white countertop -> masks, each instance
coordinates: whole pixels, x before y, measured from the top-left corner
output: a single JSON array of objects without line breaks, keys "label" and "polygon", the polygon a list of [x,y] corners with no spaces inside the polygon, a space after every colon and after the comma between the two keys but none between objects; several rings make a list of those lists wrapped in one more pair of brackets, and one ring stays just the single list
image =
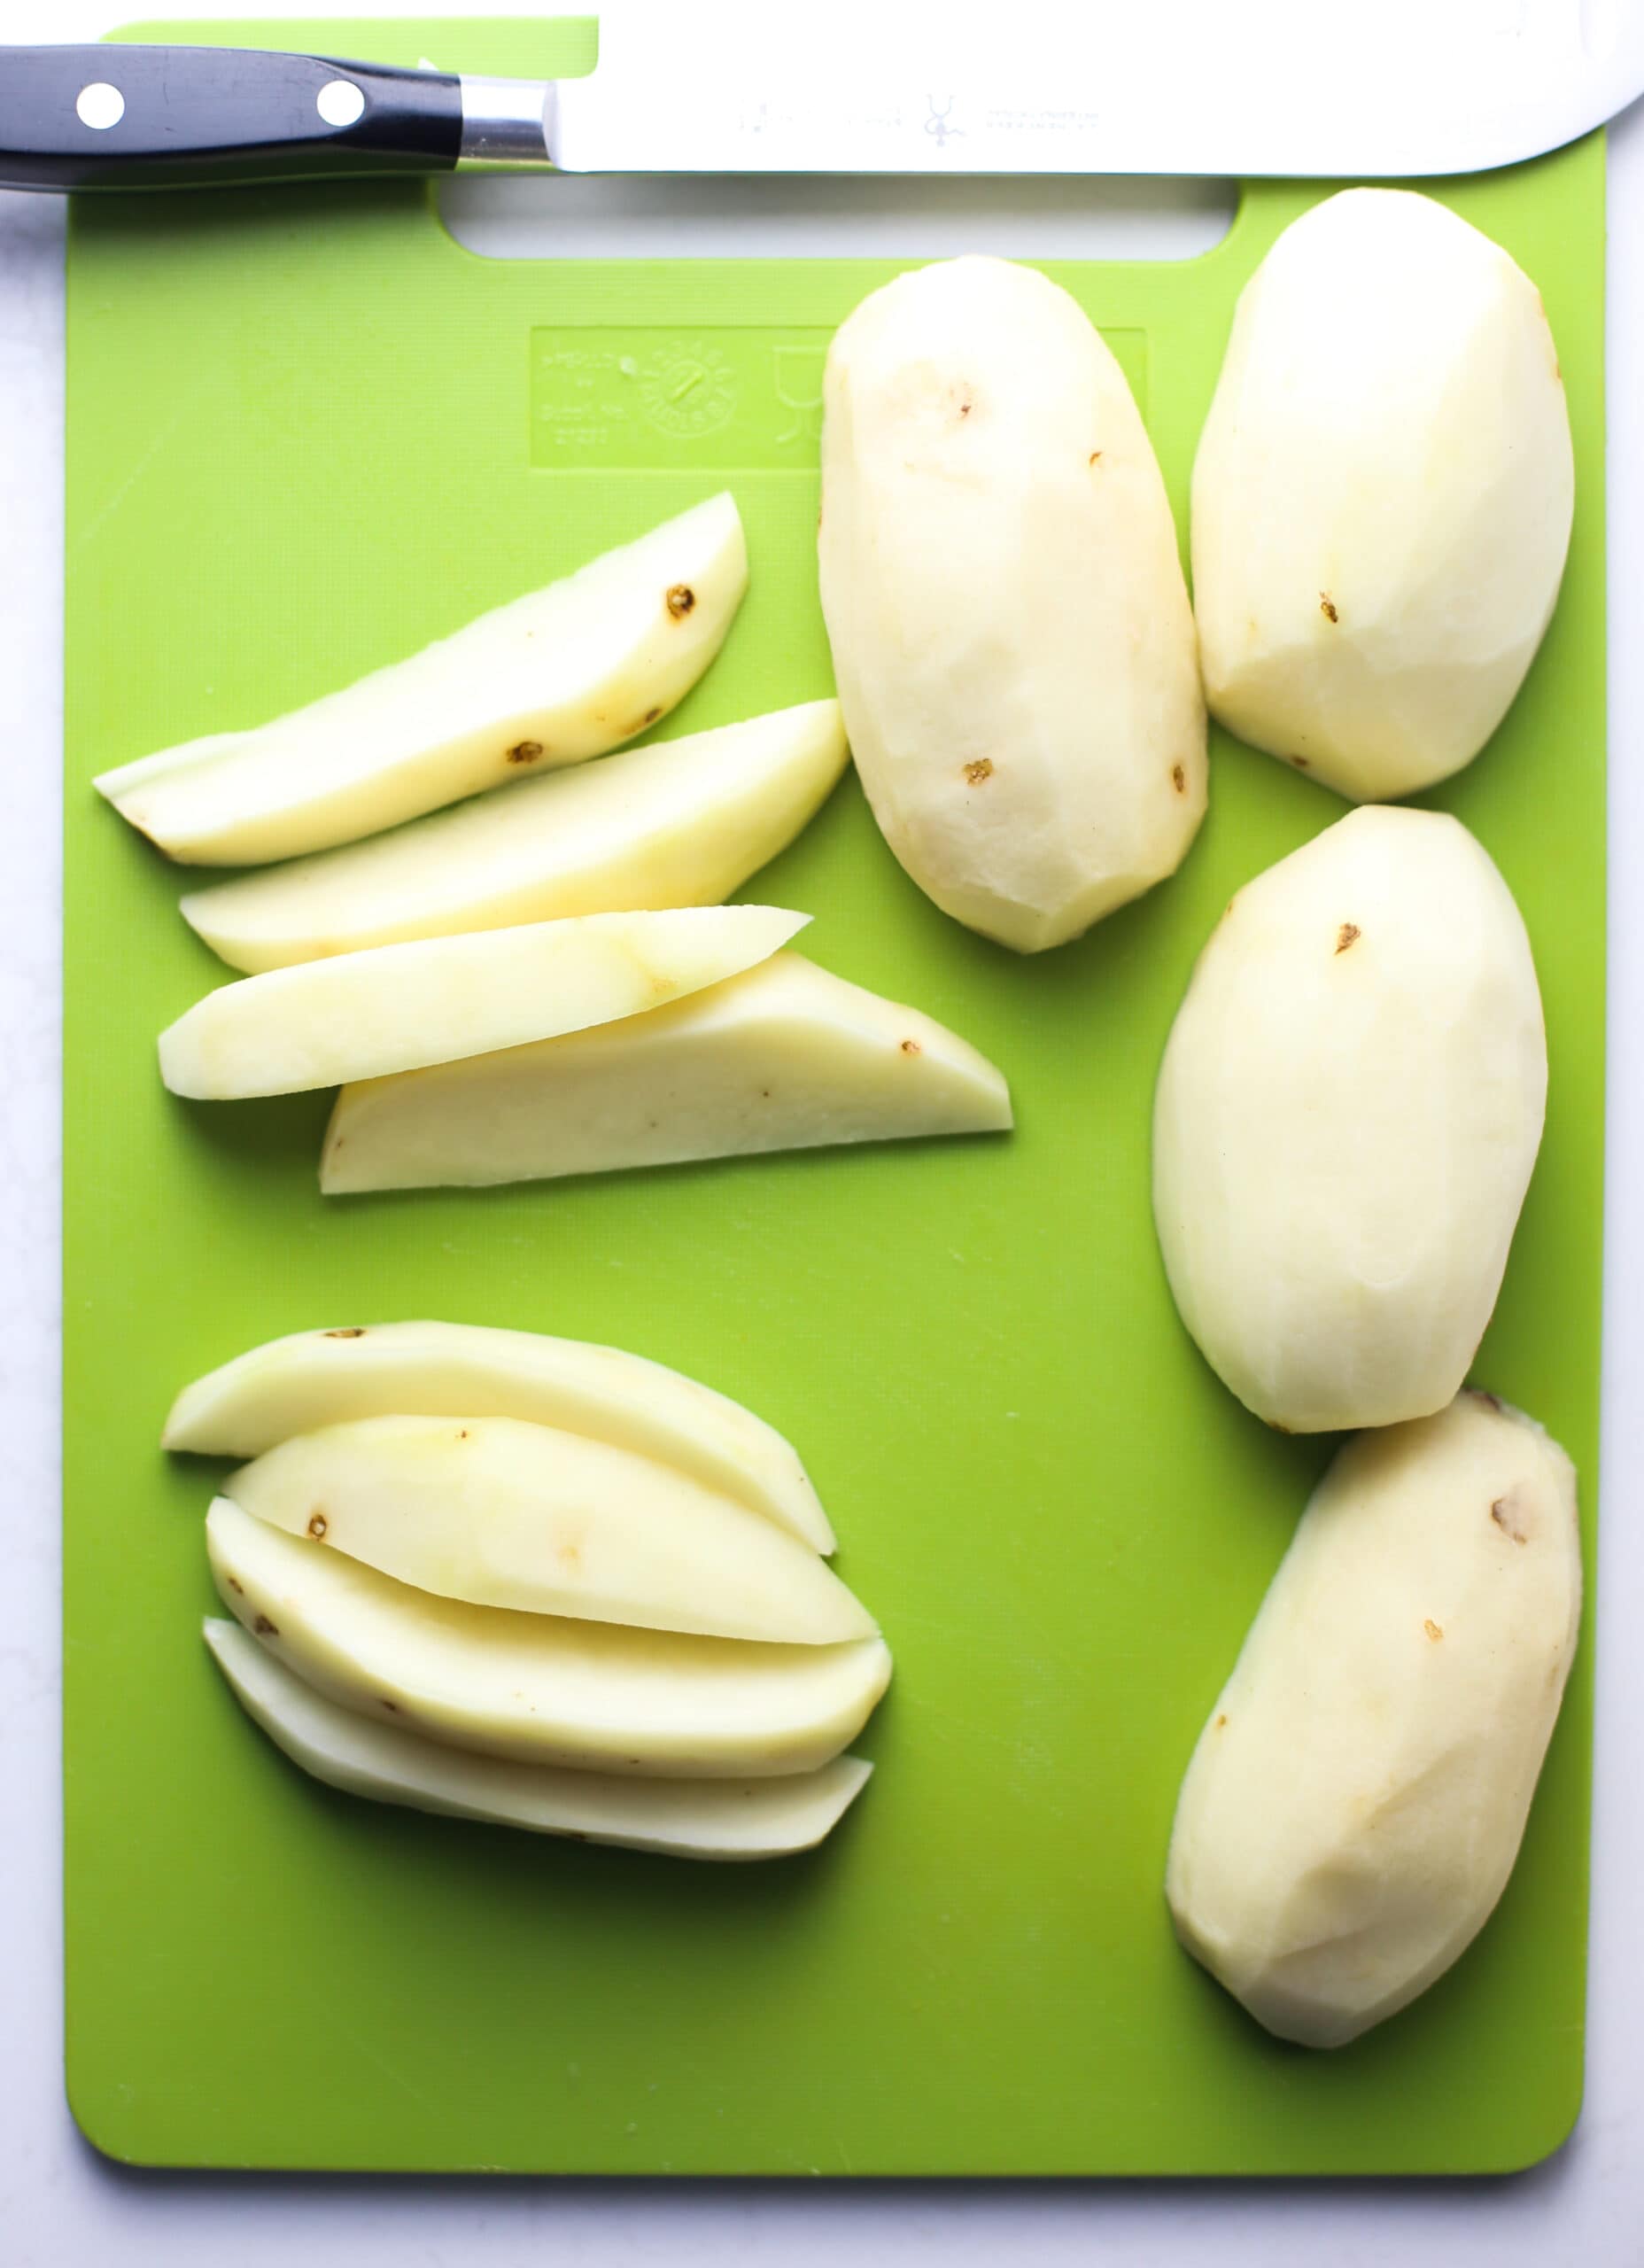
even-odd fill
[{"label": "white countertop", "polygon": [[[1544,2168],[1510,2180],[1413,2183],[707,2184],[223,2177],[138,2173],[106,2163],[79,2138],[65,2107],[61,2083],[58,1682],[58,1255],[61,523],[62,218],[56,200],[0,195],[0,754],[9,808],[0,836],[0,1476],[9,1562],[0,1586],[0,1768],[13,1814],[0,1866],[0,2256],[12,2268],[253,2268],[298,2257],[317,2268],[510,2268],[533,2263],[824,2263],[842,2246],[876,2264],[1124,2261],[1128,2268],[1380,2268],[1380,2264],[1634,2268],[1644,2253],[1644,1980],[1635,1923],[1644,1855],[1633,1712],[1644,1710],[1644,1658],[1629,1627],[1630,1604],[1644,1593],[1644,773],[1632,754],[1644,727],[1644,650],[1634,594],[1644,580],[1644,105],[1611,133],[1609,325],[1610,687],[1609,1147],[1593,1924],[1586,2107],[1571,2143]],[[74,0],[0,0],[0,42],[95,37],[116,12]],[[943,252],[964,213],[915,199],[908,252]],[[279,14],[276,6],[196,0],[200,14]],[[1101,221],[1100,251],[1140,224],[1127,209]],[[1052,194],[1059,252],[1083,215]],[[1166,230],[1197,226],[1178,197]],[[446,0],[445,15],[507,12]]]}]

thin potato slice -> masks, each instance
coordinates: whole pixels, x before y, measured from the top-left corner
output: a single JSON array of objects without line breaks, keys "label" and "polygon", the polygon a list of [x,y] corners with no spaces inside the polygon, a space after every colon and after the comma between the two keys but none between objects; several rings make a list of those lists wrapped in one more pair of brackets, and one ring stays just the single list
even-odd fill
[{"label": "thin potato slice", "polygon": [[183,897],[180,910],[203,939],[229,965],[254,973],[384,944],[614,910],[709,905],[726,898],[801,833],[841,778],[849,757],[837,701],[818,701],[663,742],[652,742],[420,820],[376,838],[216,885]]},{"label": "thin potato slice", "polygon": [[1012,1117],[1004,1076],[968,1044],[927,1016],[848,983],[791,952],[779,953],[742,976],[625,1024],[343,1089],[322,1151],[321,1187],[330,1194],[430,1184],[481,1184],[838,1144],[1008,1130]]},{"label": "thin potato slice", "polygon": [[751,1860],[779,1857],[813,1847],[825,1838],[864,1788],[873,1768],[866,1760],[841,1755],[811,1773],[753,1781],[645,1780],[460,1754],[385,1722],[375,1723],[317,1694],[235,1622],[213,1618],[204,1622],[205,1637],[218,1667],[248,1715],[301,1770],[341,1791],[379,1802],[555,1836],[704,1860]]},{"label": "thin potato slice", "polygon": [[579,763],[634,737],[677,705],[717,655],[747,587],[746,545],[733,499],[723,493],[542,589],[493,610],[419,652],[260,726],[207,736],[104,773],[95,784],[128,821],[174,859],[189,863],[257,864],[350,841],[540,769]]},{"label": "thin potato slice", "polygon": [[223,1604],[305,1682],[341,1705],[450,1746],[540,1765],[671,1778],[764,1777],[812,1772],[849,1745],[887,1688],[892,1666],[888,1648],[878,1637],[825,1647],[768,1645],[663,1633],[464,1604],[424,1594],[306,1539],[286,1535],[220,1496],[206,1517],[207,1554]]},{"label": "thin potato slice", "polygon": [[160,1036],[159,1061],[170,1091],[193,1099],[231,1099],[330,1086],[461,1059],[646,1013],[728,977],[766,958],[804,926],[810,916],[761,905],[588,915],[469,936],[379,948],[243,980],[212,991]]},{"label": "thin potato slice", "polygon": [[181,1392],[167,1419],[161,1445],[170,1450],[252,1459],[294,1434],[353,1419],[395,1415],[509,1417],[561,1428],[656,1460],[764,1514],[826,1556],[836,1547],[833,1531],[797,1452],[779,1433],[735,1401],[670,1368],[619,1348],[524,1331],[422,1320],[306,1331],[266,1342],[197,1379]]},{"label": "thin potato slice", "polygon": [[761,1514],[668,1467],[607,1443],[509,1418],[387,1416],[337,1425],[288,1440],[226,1480],[221,1492],[255,1517],[440,1596],[516,1611],[777,1643],[825,1644],[875,1635],[874,1620],[817,1553]]}]

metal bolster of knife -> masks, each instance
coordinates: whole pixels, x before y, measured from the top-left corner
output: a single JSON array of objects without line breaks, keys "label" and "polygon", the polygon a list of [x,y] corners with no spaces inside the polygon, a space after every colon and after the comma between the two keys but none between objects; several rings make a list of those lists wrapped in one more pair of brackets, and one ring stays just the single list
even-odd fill
[{"label": "metal bolster of knife", "polygon": [[554,83],[464,74],[461,79],[461,128],[458,166],[461,170],[516,170],[550,166],[556,91]]}]

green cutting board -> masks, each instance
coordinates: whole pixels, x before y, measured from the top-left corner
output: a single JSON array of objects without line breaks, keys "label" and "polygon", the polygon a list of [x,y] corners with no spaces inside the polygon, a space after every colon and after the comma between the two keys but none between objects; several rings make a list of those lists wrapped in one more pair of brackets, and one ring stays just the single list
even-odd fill
[{"label": "green cutting board", "polygon": [[[1582,2054],[1593,1654],[1585,1641],[1509,1891],[1473,1950],[1415,2008],[1331,2056],[1265,2037],[1175,1946],[1159,1886],[1178,1780],[1330,1444],[1267,1432],[1208,1373],[1172,1312],[1149,1220],[1149,1099],[1162,1043],[1196,952],[1235,887],[1341,815],[1328,793],[1218,735],[1210,816],[1181,876],[1054,955],[1021,960],[943,919],[902,875],[851,781],[747,895],[813,911],[807,953],[950,1022],[1008,1070],[1020,1113],[1014,1137],[826,1152],[478,1192],[414,1192],[322,1204],[314,1169],[328,1097],[194,1106],[161,1091],[154,1035],[225,972],[174,913],[186,882],[92,795],[93,773],[168,742],[260,719],[386,662],[726,485],[746,517],[754,584],[721,660],[663,731],[680,734],[831,689],[814,576],[818,369],[830,330],[891,264],[832,260],[487,262],[450,241],[420,184],[78,201],[69,268],[65,1412],[67,2061],[74,2115],[104,2152],[168,2165],[686,2173],[1395,2172],[1510,2170],[1554,2149],[1578,2112]],[[428,1315],[545,1330],[638,1348],[742,1399],[799,1444],[843,1538],[843,1573],[884,1620],[898,1674],[861,1745],[879,1767],[862,1803],[818,1855],[721,1870],[433,1820],[353,1802],[303,1779],[239,1713],[200,1644],[210,1467],[159,1454],[159,1421],[180,1383],[257,1340],[301,1327]],[[1575,540],[1559,611],[1523,695],[1489,751],[1433,800],[1465,818],[1505,870],[1533,936],[1549,1026],[1553,1086],[1545,1145],[1477,1377],[1541,1417],[1578,1459],[1589,1551],[1596,1494],[1604,983],[1603,152],[1600,143],[1438,192],[1509,248],[1542,285],[1563,356],[1579,464]],[[1179,513],[1236,294],[1281,227],[1323,190],[1249,188],[1226,242],[1185,263],[1055,266],[1121,354]],[[195,35],[550,74],[592,61],[587,24],[187,27]]]}]

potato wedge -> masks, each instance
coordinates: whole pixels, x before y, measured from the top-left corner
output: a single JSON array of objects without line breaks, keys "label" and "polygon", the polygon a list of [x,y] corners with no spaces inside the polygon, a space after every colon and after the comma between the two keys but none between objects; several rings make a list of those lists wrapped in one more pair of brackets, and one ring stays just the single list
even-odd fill
[{"label": "potato wedge", "polygon": [[584,915],[517,928],[378,948],[247,978],[210,992],[159,1037],[162,1080],[173,1092],[197,1099],[231,1099],[334,1085],[485,1052],[639,1014],[739,973],[779,950],[810,917],[768,906],[740,906]]},{"label": "potato wedge", "polygon": [[752,1644],[472,1606],[431,1596],[304,1538],[291,1537],[219,1497],[206,1516],[206,1540],[213,1576],[226,1608],[306,1682],[345,1707],[447,1745],[536,1764],[671,1778],[764,1777],[812,1772],[842,1751],[860,1730],[890,1680],[890,1653],[877,1637],[827,1647]]},{"label": "potato wedge", "polygon": [[1452,1964],[1489,1918],[1512,1869],[1576,1645],[1582,1589],[1575,1476],[1565,1453],[1528,1418],[1487,1394],[1466,1392],[1439,1415],[1358,1436],[1333,1461],[1307,1511],[1198,1744],[1181,1793],[1168,1859],[1167,1897],[1182,1942],[1270,2031],[1312,2047],[1338,2047],[1407,2004]]},{"label": "potato wedge", "polygon": [[186,895],[180,910],[203,939],[231,967],[255,973],[384,944],[608,911],[708,905],[726,898],[803,830],[836,784],[849,760],[838,703],[822,700],[663,742],[653,742],[413,823],[391,834]]},{"label": "potato wedge", "polygon": [[875,1621],[818,1554],[762,1514],[665,1465],[601,1441],[509,1418],[399,1416],[337,1425],[291,1438],[227,1479],[221,1492],[252,1515],[426,1591],[469,1604],[658,1629],[777,1643],[825,1644],[875,1635]]},{"label": "potato wedge", "polygon": [[1240,890],[1201,954],[1165,1050],[1155,1100],[1153,1193],[1158,1235],[1183,1323],[1221,1379],[1261,1418],[1293,1432],[1386,1425],[1444,1409],[1464,1380],[1494,1305],[1541,1135],[1547,1075],[1542,1009],[1527,935],[1508,887],[1480,844],[1451,816],[1387,806],[1356,810]]},{"label": "potato wedge", "polygon": [[1004,1076],[972,1047],[929,1018],[848,983],[787,951],[721,985],[624,1025],[344,1088],[332,1115],[321,1161],[321,1188],[330,1194],[429,1184],[482,1184],[826,1145],[1009,1129],[1012,1115]]},{"label": "potato wedge", "polygon": [[1323,200],[1286,228],[1245,289],[1193,470],[1191,533],[1195,602],[1210,711],[1234,734],[1357,801],[1404,796],[1453,773],[1477,755],[1514,700],[1544,634],[1560,587],[1572,521],[1575,462],[1556,351],[1539,291],[1505,251],[1435,199],[1408,190],[1354,188]]},{"label": "potato wedge", "polygon": [[704,1860],[753,1860],[783,1856],[813,1847],[826,1837],[865,1785],[873,1767],[865,1760],[842,1755],[809,1774],[745,1782],[644,1780],[459,1754],[386,1722],[374,1722],[316,1693],[236,1622],[210,1617],[203,1632],[216,1664],[246,1713],[302,1771],[347,1794],[443,1815],[516,1827],[535,1832]]},{"label": "potato wedge", "polygon": [[836,333],[827,361],[824,396],[819,583],[842,707],[859,773],[888,843],[919,887],[952,917],[1021,952],[1060,944],[1176,869],[1206,806],[1206,729],[1193,625],[1170,507],[1144,423],[1114,355],[1077,302],[1038,271],[1001,260],[965,257],[904,273],[865,299]]},{"label": "potato wedge", "polygon": [[104,773],[95,784],[127,820],[174,859],[190,863],[254,864],[353,840],[537,770],[578,763],[637,735],[677,705],[717,655],[747,587],[747,551],[734,500],[722,493],[545,588],[496,609],[415,655],[252,730],[213,734]]},{"label": "potato wedge", "polygon": [[763,1513],[826,1556],[835,1549],[834,1534],[800,1457],[783,1436],[736,1402],[670,1368],[618,1348],[522,1331],[430,1320],[299,1332],[250,1350],[184,1387],[167,1418],[161,1445],[170,1450],[252,1459],[292,1435],[366,1418],[397,1415],[508,1417],[550,1425],[649,1457]]}]

